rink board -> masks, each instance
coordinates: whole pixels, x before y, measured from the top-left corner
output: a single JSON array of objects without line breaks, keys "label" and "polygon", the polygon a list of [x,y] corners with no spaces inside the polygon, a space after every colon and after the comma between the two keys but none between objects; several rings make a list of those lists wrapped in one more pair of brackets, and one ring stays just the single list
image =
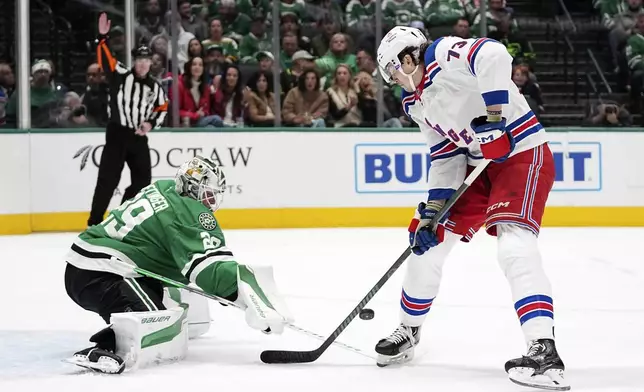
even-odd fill
[{"label": "rink board", "polygon": [[[420,132],[344,131],[304,131],[202,132],[186,130],[151,132],[150,140],[153,180],[173,177],[180,163],[197,154],[210,157],[223,166],[227,174],[228,188],[223,207],[217,214],[222,226],[228,228],[334,227],[381,227],[406,225],[415,205],[424,199],[427,191],[428,150]],[[105,134],[94,131],[58,131],[0,134],[0,156],[3,190],[0,194],[0,234],[25,233],[33,231],[77,231],[85,227],[96,179]],[[638,146],[644,145],[644,133],[635,131],[563,131],[559,129],[549,134],[556,165],[556,182],[550,195],[544,224],[553,226],[644,226],[644,172],[637,167]],[[127,166],[109,208],[117,206],[130,179]]]}]

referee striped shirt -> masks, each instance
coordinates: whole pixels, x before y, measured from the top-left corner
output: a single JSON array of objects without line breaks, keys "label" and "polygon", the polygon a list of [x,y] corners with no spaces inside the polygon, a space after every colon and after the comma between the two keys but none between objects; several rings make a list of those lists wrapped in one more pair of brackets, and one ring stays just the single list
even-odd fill
[{"label": "referee striped shirt", "polygon": [[110,89],[108,111],[110,122],[119,124],[124,127],[136,130],[145,122],[149,122],[153,128],[158,128],[163,125],[167,113],[168,103],[165,93],[161,85],[149,75],[144,78],[139,78],[132,69],[127,68],[113,57],[107,45],[107,38],[103,37],[99,42],[97,49],[97,58],[99,66],[103,69],[109,83]]}]

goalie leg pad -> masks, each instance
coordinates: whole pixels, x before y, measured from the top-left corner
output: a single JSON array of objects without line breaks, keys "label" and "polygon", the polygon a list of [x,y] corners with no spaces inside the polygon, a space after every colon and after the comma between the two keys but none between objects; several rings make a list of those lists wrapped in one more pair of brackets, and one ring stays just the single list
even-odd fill
[{"label": "goalie leg pad", "polygon": [[236,302],[242,305],[246,312],[246,321],[252,328],[261,330],[267,333],[275,333],[280,334],[283,332],[285,325],[293,322],[293,318],[285,302],[277,289],[273,276],[273,269],[269,266],[258,266],[238,265],[238,298]]},{"label": "goalie leg pad", "polygon": [[188,316],[188,331],[189,339],[193,339],[203,335],[208,332],[211,322],[209,302],[207,298],[201,295],[184,290],[172,287],[167,287],[164,291],[164,295],[163,304],[167,309],[179,307],[182,303],[189,305]]},{"label": "goalie leg pad", "polygon": [[188,332],[187,323],[188,305],[183,304],[179,307],[167,310],[150,312],[130,312],[113,314],[111,320],[116,342],[116,355],[124,359],[127,368],[140,368],[166,361],[177,361],[186,357],[188,345]]}]

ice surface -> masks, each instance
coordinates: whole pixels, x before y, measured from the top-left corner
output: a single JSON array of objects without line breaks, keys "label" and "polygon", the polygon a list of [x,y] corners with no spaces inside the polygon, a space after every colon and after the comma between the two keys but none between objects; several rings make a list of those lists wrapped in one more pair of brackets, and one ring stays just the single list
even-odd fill
[{"label": "ice surface", "polygon": [[[368,359],[332,346],[316,363],[300,365],[264,365],[258,359],[263,349],[314,349],[320,342],[287,329],[283,336],[266,336],[245,326],[241,312],[212,303],[213,328],[206,336],[190,342],[189,357],[184,361],[115,376],[91,374],[59,360],[88,345],[87,338],[103,326],[101,318],[78,307],[66,295],[63,282],[64,256],[75,234],[41,234],[0,237],[3,306],[0,312],[0,391],[131,391],[151,388],[155,390],[254,391],[435,391],[440,392],[531,391],[508,382],[503,367],[505,360],[525,353],[524,343],[504,276],[497,266],[494,239],[480,232],[472,243],[459,245],[446,265],[443,284],[426,323],[414,363],[404,367],[378,368]],[[567,365],[567,377],[574,391],[644,391],[644,257],[641,252],[643,229],[544,229],[540,239],[545,266],[554,286],[556,331],[559,351]],[[277,280],[288,301],[298,325],[327,336],[363,296],[406,247],[405,229],[329,229],[313,230],[229,231],[226,238],[241,263],[273,263]],[[390,333],[396,325],[402,268],[368,305],[376,314],[371,321],[355,320],[341,336],[341,341],[370,351],[378,339]]]}]

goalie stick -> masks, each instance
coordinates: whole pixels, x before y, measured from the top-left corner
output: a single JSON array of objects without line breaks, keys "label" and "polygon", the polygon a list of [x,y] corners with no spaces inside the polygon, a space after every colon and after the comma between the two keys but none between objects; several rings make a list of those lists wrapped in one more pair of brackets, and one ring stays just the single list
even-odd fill
[{"label": "goalie stick", "polygon": [[[243,310],[238,304],[218,296],[210,294],[200,289],[165,277],[150,271],[127,264],[131,269],[141,275],[155,279],[167,284],[205,297],[216,301],[223,305],[230,306]],[[376,357],[365,352],[355,347],[337,341],[333,343],[342,348],[372,359],[376,360]],[[293,324],[287,324],[288,327],[293,330],[315,338],[319,340],[326,340],[323,336],[295,325]]]},{"label": "goalie stick", "polygon": [[[407,247],[394,263],[359,303],[331,334],[318,348],[310,351],[265,350],[261,353],[260,358],[264,363],[307,363],[316,361],[329,347],[376,294],[406,260],[411,255],[411,248]],[[484,160],[470,173],[456,192],[449,198],[445,204],[429,223],[433,230],[462,195],[489,164],[490,160]]]}]

